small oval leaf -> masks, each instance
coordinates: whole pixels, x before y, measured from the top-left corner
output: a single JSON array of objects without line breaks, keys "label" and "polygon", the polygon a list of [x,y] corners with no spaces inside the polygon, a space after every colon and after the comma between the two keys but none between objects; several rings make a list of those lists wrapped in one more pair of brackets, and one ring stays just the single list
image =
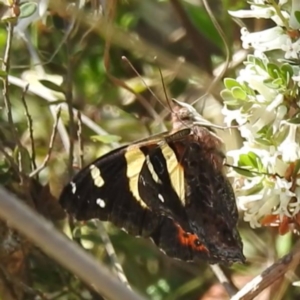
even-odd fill
[{"label": "small oval leaf", "polygon": [[33,2],[27,2],[20,5],[20,13],[19,18],[27,18],[31,16],[36,12],[37,8],[37,3]]},{"label": "small oval leaf", "polygon": [[234,87],[238,87],[242,86],[234,79],[230,78],[225,78],[224,80],[224,84],[227,89],[232,89]]},{"label": "small oval leaf", "polygon": [[241,88],[239,87],[233,87],[231,91],[234,98],[242,100],[246,100],[247,96],[246,92]]},{"label": "small oval leaf", "polygon": [[62,87],[56,84],[51,81],[47,80],[39,80],[40,83],[46,87],[54,91],[64,93],[64,91]]}]

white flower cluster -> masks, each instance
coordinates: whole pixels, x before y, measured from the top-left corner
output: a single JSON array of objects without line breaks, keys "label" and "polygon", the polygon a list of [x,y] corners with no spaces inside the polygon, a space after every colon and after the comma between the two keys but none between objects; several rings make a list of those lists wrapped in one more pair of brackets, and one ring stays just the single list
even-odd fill
[{"label": "white flower cluster", "polygon": [[239,168],[233,168],[232,174],[235,178],[235,185],[239,207],[244,211],[244,219],[250,223],[251,227],[258,227],[262,225],[279,226],[279,232],[283,233],[288,230],[288,223],[298,222],[300,218],[300,135],[298,128],[300,124],[300,30],[300,0],[284,0],[274,1],[252,0],[250,10],[230,12],[232,16],[240,18],[265,18],[273,20],[275,27],[251,34],[246,28],[241,29],[243,48],[254,48],[254,55],[249,55],[245,64],[245,68],[240,71],[239,76],[235,79],[226,78],[224,82],[226,89],[221,92],[225,105],[223,111],[228,127],[234,121],[238,124],[241,135],[245,140],[242,148],[228,153],[233,159],[233,165]]}]

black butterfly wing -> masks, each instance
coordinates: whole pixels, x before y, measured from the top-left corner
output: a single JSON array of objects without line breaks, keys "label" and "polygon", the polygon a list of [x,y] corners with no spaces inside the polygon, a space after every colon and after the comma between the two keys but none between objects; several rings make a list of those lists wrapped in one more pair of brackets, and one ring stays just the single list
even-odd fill
[{"label": "black butterfly wing", "polygon": [[184,208],[184,170],[179,162],[175,152],[172,150],[167,142],[163,141],[158,145],[160,146],[155,148],[147,147],[141,147],[141,151],[145,154],[146,159],[139,175],[138,191],[141,198],[152,210],[161,215],[164,215],[174,219],[181,224],[182,227],[186,230],[190,230],[187,217]]},{"label": "black butterfly wing", "polygon": [[[142,231],[152,230],[151,219],[148,217],[150,209],[145,202],[141,200],[134,185],[138,183],[138,177],[140,170],[145,158],[138,148],[134,148],[129,151],[127,145],[112,151],[96,160],[77,173],[72,180],[63,190],[59,201],[64,209],[78,220],[87,220],[95,218],[105,221],[109,221],[135,235],[144,235]],[[131,184],[128,183],[130,178]]]},{"label": "black butterfly wing", "polygon": [[[191,233],[196,235],[201,242],[208,250],[211,260],[226,262],[241,261],[245,260],[243,253],[243,247],[240,236],[237,229],[238,214],[234,194],[231,186],[227,178],[223,173],[222,165],[217,167],[217,163],[212,158],[212,154],[215,148],[207,148],[207,144],[203,143],[197,136],[191,136],[190,138],[183,141],[170,142],[169,145],[176,154],[184,172],[184,196],[183,200],[185,212],[191,229]],[[216,156],[220,162],[222,160],[223,154],[216,152]],[[183,224],[179,223],[180,227]]]},{"label": "black butterfly wing", "polygon": [[150,236],[154,241],[167,255],[185,260],[191,260],[205,259],[212,263],[221,261],[226,262],[243,261],[242,246],[240,238],[236,229],[237,215],[235,200],[230,184],[221,172],[215,168],[210,158],[206,155],[201,141],[187,138],[187,132],[180,133],[164,139],[151,140],[117,149],[100,158],[79,172],[65,188],[60,198],[60,202],[65,209],[79,220],[85,220],[96,218],[109,221],[135,235]]},{"label": "black butterfly wing", "polygon": [[201,143],[186,139],[182,141],[178,140],[161,144],[160,147],[150,152],[148,166],[142,169],[139,177],[143,184],[139,186],[139,191],[142,198],[150,206],[160,207],[160,215],[164,216],[160,224],[150,236],[158,247],[162,249],[168,256],[188,261],[205,259],[211,263],[244,261],[241,239],[236,228],[237,220],[237,213],[234,195],[230,184],[221,171],[216,169],[211,161],[205,154]]},{"label": "black butterfly wing", "polygon": [[[181,189],[184,182],[183,171],[178,162],[175,154],[162,137],[158,135],[157,139],[144,140],[130,146],[125,146],[112,151],[96,160],[77,173],[70,183],[65,187],[60,197],[60,202],[63,207],[78,220],[87,220],[95,218],[105,221],[109,221],[133,234],[146,236],[152,226],[145,222],[145,213],[149,215],[149,211],[178,218],[181,222],[187,224],[187,220],[180,199],[183,195]],[[174,139],[187,134],[190,130],[184,130],[174,134]]]}]

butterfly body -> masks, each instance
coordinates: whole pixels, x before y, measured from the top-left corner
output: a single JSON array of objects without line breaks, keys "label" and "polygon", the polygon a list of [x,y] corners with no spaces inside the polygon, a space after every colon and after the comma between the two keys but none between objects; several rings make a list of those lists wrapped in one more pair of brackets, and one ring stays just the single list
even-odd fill
[{"label": "butterfly body", "polygon": [[188,104],[177,102],[172,115],[173,129],[169,132],[116,149],[101,157],[80,171],[64,189],[60,198],[61,205],[79,220],[86,220],[97,218],[104,221],[109,221],[131,234],[150,238],[169,256],[187,261],[196,261],[202,258],[210,263],[224,262],[222,263],[243,262],[242,243],[236,227],[238,216],[233,190],[225,175],[223,166],[225,157],[222,151],[222,142],[212,131],[197,112]]}]

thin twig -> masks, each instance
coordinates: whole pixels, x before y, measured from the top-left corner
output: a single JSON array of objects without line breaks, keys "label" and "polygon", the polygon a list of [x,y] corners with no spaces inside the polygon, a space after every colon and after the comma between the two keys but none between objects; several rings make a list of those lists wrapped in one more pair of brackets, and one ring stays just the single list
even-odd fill
[{"label": "thin twig", "polygon": [[27,103],[25,97],[28,90],[29,84],[24,88],[21,99],[23,103],[25,110],[25,115],[27,120],[27,124],[29,132],[30,141],[31,145],[31,156],[32,170],[33,170],[37,169],[36,160],[35,146],[35,142],[33,134],[33,121],[28,109]]},{"label": "thin twig", "polygon": [[[58,100],[49,89],[45,88],[44,86],[40,86],[36,87],[35,85],[29,85],[28,91],[38,96],[42,99],[50,103]],[[100,135],[108,135],[108,133],[92,120],[84,114],[81,114],[82,123],[84,124],[97,134]],[[10,83],[19,87],[23,89],[28,83],[21,79],[13,76],[9,75],[9,81]],[[62,124],[60,135],[66,150],[68,153],[69,145],[69,138],[65,128],[63,124]],[[50,105],[51,113],[55,116],[56,114],[55,105]],[[64,111],[68,109],[66,104],[62,102],[61,106]],[[114,142],[110,144],[115,147],[119,146],[119,144]],[[58,124],[58,131],[60,128],[61,119]],[[77,113],[77,109],[73,108],[74,113]]]},{"label": "thin twig", "polygon": [[[24,34],[21,34],[21,36],[24,40],[27,46],[32,59],[34,63],[35,69],[41,80],[45,74],[45,72],[43,68],[43,65],[50,63],[64,43],[69,34],[69,31],[67,32],[59,46],[58,46],[56,50],[48,61],[43,63],[41,61],[35,50],[33,45],[30,39],[30,34],[29,36],[28,30],[25,30]],[[58,124],[58,131],[62,141],[64,147],[68,152],[70,147],[69,142],[68,135],[65,127],[62,121],[60,120]],[[50,106],[50,110],[53,117],[54,119],[56,114],[55,108],[56,107]],[[17,70],[18,67],[13,68]]]},{"label": "thin twig", "polygon": [[79,149],[79,167],[80,169],[83,168],[84,164],[84,148],[82,134],[82,125],[81,112],[79,111],[77,111],[77,124],[78,128],[77,133]]},{"label": "thin twig", "polygon": [[19,149],[18,154],[18,167],[20,180],[22,184],[23,178],[21,175],[22,171],[22,161],[21,150],[22,146],[18,137],[18,133],[13,120],[12,111],[12,107],[10,99],[9,90],[9,83],[8,76],[10,69],[10,57],[13,35],[14,30],[14,26],[11,22],[7,22],[7,35],[5,51],[4,56],[2,63],[2,70],[5,74],[2,80],[3,82],[3,95],[5,107],[7,115],[8,122],[12,135],[13,140]]},{"label": "thin twig", "polygon": [[71,45],[70,34],[74,27],[76,18],[74,14],[70,23],[68,26],[68,33],[65,44],[66,50],[67,62],[66,79],[65,83],[66,85],[66,89],[65,96],[68,109],[69,121],[69,140],[70,148],[69,146],[68,173],[70,179],[73,175],[74,150],[74,139],[76,131],[73,108],[73,69],[71,53]]},{"label": "thin twig", "polygon": [[116,278],[111,273],[107,268],[94,259],[85,251],[64,236],[54,228],[53,224],[32,210],[19,199],[7,191],[2,187],[0,187],[0,218],[6,220],[14,228],[27,237],[47,254],[70,271],[96,290],[99,294],[112,300],[145,300],[138,293],[128,289]]},{"label": "thin twig", "polygon": [[6,74],[3,78],[3,94],[5,107],[7,115],[8,122],[13,136],[14,142],[18,145],[19,145],[19,141],[17,132],[13,119],[12,113],[12,109],[9,92],[9,83],[8,76],[10,69],[10,57],[12,42],[13,37],[14,27],[12,23],[8,22],[7,25],[7,33],[6,46],[4,56],[2,63],[2,71]]},{"label": "thin twig", "polygon": [[30,173],[29,177],[33,177],[36,175],[45,168],[50,159],[54,143],[57,131],[58,124],[60,117],[61,110],[61,106],[59,106],[57,110],[56,119],[54,123],[51,135],[47,154],[44,159],[43,163],[36,169],[32,172]]},{"label": "thin twig", "polygon": [[212,265],[210,266],[213,272],[223,286],[227,292],[229,296],[233,296],[238,290],[227,277],[219,265]]},{"label": "thin twig", "polygon": [[210,17],[211,21],[212,21],[215,28],[218,32],[220,37],[221,37],[225,51],[226,59],[224,63],[223,68],[220,72],[213,80],[208,87],[205,94],[208,94],[216,88],[216,86],[223,77],[227,70],[230,62],[230,57],[231,53],[227,40],[226,36],[222,28],[215,17],[214,14],[211,9],[207,0],[203,0],[203,4],[206,10]]},{"label": "thin twig", "polygon": [[288,254],[284,256],[248,283],[238,292],[233,296],[232,295],[231,300],[251,300],[272,284],[278,279],[286,274],[295,264],[299,264],[300,260],[300,242],[298,242],[292,251]]},{"label": "thin twig", "polygon": [[130,289],[132,289],[131,288],[128,281],[121,264],[120,263],[117,256],[113,246],[109,237],[101,221],[95,221],[98,229],[99,234],[102,240],[107,254],[110,260],[113,267],[113,269],[120,281]]}]

